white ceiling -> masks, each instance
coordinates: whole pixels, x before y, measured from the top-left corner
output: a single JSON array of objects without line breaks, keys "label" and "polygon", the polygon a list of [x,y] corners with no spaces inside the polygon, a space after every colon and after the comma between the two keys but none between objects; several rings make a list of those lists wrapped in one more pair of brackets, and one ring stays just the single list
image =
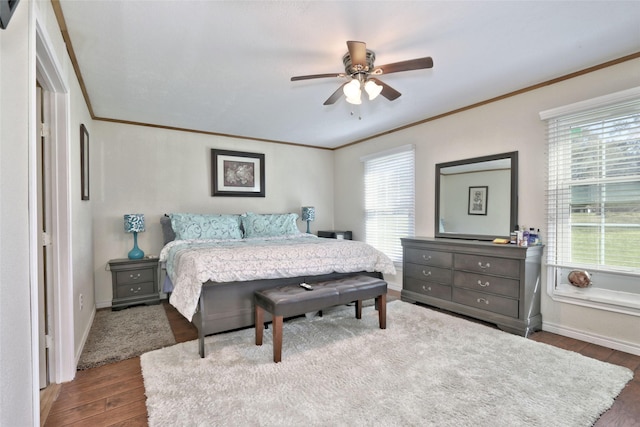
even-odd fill
[{"label": "white ceiling", "polygon": [[[320,1],[60,0],[68,32],[95,117],[322,147],[333,148],[590,67],[640,51],[640,1]],[[382,97],[355,107],[341,99],[331,107],[322,104],[342,83],[343,79],[331,78],[291,82],[290,77],[298,75],[345,72],[342,62],[347,40],[364,41],[376,55],[376,66],[430,55],[434,61],[434,68],[384,75],[379,78],[403,94],[393,103]]]}]

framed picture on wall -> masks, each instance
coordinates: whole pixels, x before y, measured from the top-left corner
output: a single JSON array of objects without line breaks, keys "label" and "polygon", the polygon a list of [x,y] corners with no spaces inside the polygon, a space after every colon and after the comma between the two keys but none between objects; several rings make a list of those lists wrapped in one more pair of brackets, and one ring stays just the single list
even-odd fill
[{"label": "framed picture on wall", "polygon": [[488,186],[474,186],[469,188],[468,213],[470,215],[487,215],[488,188]]},{"label": "framed picture on wall", "polygon": [[80,149],[81,171],[81,200],[89,200],[89,134],[84,124],[81,124],[80,129]]},{"label": "framed picture on wall", "polygon": [[212,173],[212,196],[261,197],[265,197],[265,154],[212,149],[211,151]]}]

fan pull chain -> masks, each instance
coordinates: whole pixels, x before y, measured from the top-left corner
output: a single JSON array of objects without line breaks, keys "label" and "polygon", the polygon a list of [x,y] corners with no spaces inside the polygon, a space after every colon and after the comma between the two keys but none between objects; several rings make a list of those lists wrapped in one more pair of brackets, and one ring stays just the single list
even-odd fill
[{"label": "fan pull chain", "polygon": [[[356,106],[358,118],[358,120],[362,120],[361,113],[360,115],[360,110],[359,106]],[[351,116],[355,116],[356,112],[352,109],[350,113]]]}]

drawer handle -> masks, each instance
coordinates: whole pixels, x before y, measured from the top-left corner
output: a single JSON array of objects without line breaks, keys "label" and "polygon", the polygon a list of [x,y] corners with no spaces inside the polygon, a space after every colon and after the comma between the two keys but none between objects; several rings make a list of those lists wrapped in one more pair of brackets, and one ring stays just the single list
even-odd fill
[{"label": "drawer handle", "polygon": [[486,287],[490,286],[490,282],[488,282],[488,281],[483,284],[481,280],[478,280],[478,285],[482,287]]},{"label": "drawer handle", "polygon": [[130,278],[133,280],[136,280],[140,278],[142,274],[138,273],[134,276],[134,274],[130,274]]},{"label": "drawer handle", "polygon": [[428,261],[432,259],[432,256],[430,255],[426,256],[428,255],[423,254],[422,257],[425,261]]},{"label": "drawer handle", "polygon": [[134,288],[131,288],[130,291],[132,293],[137,293],[141,291],[141,287],[138,287],[135,291]]},{"label": "drawer handle", "polygon": [[478,303],[482,303],[484,302],[487,306],[489,303],[490,302],[486,299],[484,298],[478,298],[477,301]]},{"label": "drawer handle", "polygon": [[484,266],[481,262],[479,260],[478,265],[480,268],[485,269],[490,268],[490,263],[487,262]]},{"label": "drawer handle", "polygon": [[426,272],[425,270],[422,270],[422,274],[427,277],[431,276],[432,272],[431,274],[431,271]]},{"label": "drawer handle", "polygon": [[430,292],[432,291],[432,290],[431,286],[427,287],[425,287],[424,285],[422,286],[423,290]]}]

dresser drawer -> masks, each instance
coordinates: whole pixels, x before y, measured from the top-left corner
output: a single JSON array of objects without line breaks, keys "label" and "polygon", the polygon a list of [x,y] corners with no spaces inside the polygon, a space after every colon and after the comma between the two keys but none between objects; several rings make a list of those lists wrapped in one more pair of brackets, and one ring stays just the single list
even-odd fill
[{"label": "dresser drawer", "polygon": [[520,277],[520,261],[513,259],[493,257],[479,255],[461,254],[455,254],[454,259],[454,268],[457,270],[463,270],[477,272],[485,274],[492,274],[518,278]]},{"label": "dresser drawer", "polygon": [[116,291],[116,298],[126,298],[130,297],[139,296],[149,295],[154,293],[154,282],[140,282],[142,283],[137,283],[122,285],[117,286]]},{"label": "dresser drawer", "polygon": [[468,306],[515,318],[518,318],[518,300],[508,298],[491,294],[483,293],[454,287],[452,290],[452,301]]},{"label": "dresser drawer", "polygon": [[440,299],[451,300],[451,296],[452,290],[451,286],[444,285],[411,278],[408,278],[404,281],[403,288],[410,291],[429,296]]},{"label": "dresser drawer", "polygon": [[519,280],[501,277],[491,276],[474,273],[459,271],[455,271],[453,282],[454,286],[490,293],[496,294],[518,299],[520,290],[520,284]]},{"label": "dresser drawer", "polygon": [[409,263],[405,263],[404,267],[405,271],[405,276],[417,279],[449,285],[452,283],[452,271],[448,269],[430,266],[428,265],[421,265]]},{"label": "dresser drawer", "polygon": [[116,280],[118,285],[131,284],[135,283],[142,282],[154,281],[154,268],[143,268],[141,269],[120,271],[116,273]]},{"label": "dresser drawer", "polygon": [[409,248],[405,250],[406,262],[417,264],[430,265],[446,268],[450,268],[452,265],[452,254],[450,253],[430,250],[425,250],[413,248]]}]

